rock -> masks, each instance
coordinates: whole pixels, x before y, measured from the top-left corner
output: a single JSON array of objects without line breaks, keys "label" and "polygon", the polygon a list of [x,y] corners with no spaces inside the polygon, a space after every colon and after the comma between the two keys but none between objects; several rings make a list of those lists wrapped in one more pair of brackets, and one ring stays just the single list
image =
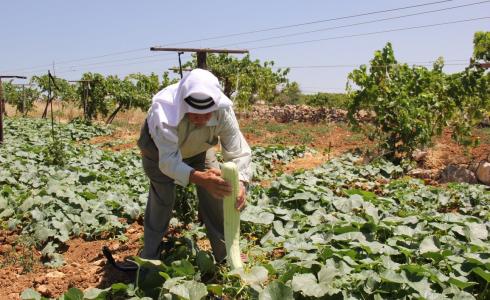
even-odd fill
[{"label": "rock", "polygon": [[473,184],[478,183],[475,173],[471,171],[465,167],[456,165],[448,165],[442,172],[440,177],[439,182],[443,183],[454,182],[465,183],[469,183]]},{"label": "rock", "polygon": [[116,242],[115,243],[110,246],[112,247],[110,247],[112,251],[116,251],[119,250],[121,245],[119,244],[121,243]]},{"label": "rock", "polygon": [[477,169],[478,169],[480,162],[481,161],[472,161],[469,166],[468,169],[475,173],[476,173]]},{"label": "rock", "polygon": [[91,263],[94,265],[97,266],[103,266],[105,265],[105,261],[104,259],[101,259],[97,260]]},{"label": "rock", "polygon": [[429,179],[433,178],[434,174],[434,171],[432,170],[422,169],[418,168],[416,169],[410,170],[408,173],[408,175],[414,177],[414,178],[425,179]]},{"label": "rock", "polygon": [[36,289],[37,291],[43,295],[47,295],[49,292],[48,286],[46,285],[39,285]]},{"label": "rock", "polygon": [[417,149],[412,153],[412,157],[415,161],[419,162],[424,160],[428,154],[428,152],[426,151],[424,151]]},{"label": "rock", "polygon": [[481,121],[480,125],[484,127],[489,127],[490,125],[490,117],[486,117]]},{"label": "rock", "polygon": [[11,293],[7,296],[9,296],[9,299],[20,299],[19,296],[19,294],[17,293]]},{"label": "rock", "polygon": [[36,284],[41,285],[45,283],[46,279],[44,276],[41,276],[34,278],[33,282]]},{"label": "rock", "polygon": [[61,272],[57,271],[52,271],[54,272],[50,272],[45,275],[48,278],[61,278],[65,276],[65,274]]},{"label": "rock", "polygon": [[490,185],[490,162],[483,162],[481,163],[480,163],[478,168],[476,172],[477,179],[482,183],[486,185]]}]

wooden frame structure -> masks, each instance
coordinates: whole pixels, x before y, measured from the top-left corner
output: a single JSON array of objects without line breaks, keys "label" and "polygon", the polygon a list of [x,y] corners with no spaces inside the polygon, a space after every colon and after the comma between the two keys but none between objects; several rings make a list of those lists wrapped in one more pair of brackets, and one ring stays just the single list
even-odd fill
[{"label": "wooden frame structure", "polygon": [[[151,47],[150,50],[153,51],[166,51],[182,53],[185,52],[192,52],[196,53],[197,57],[197,67],[203,69],[207,69],[207,53],[215,53],[238,54],[242,54],[249,53],[249,51],[245,49],[223,49],[201,48],[178,48],[156,47]],[[180,60],[180,53],[179,58]]]}]

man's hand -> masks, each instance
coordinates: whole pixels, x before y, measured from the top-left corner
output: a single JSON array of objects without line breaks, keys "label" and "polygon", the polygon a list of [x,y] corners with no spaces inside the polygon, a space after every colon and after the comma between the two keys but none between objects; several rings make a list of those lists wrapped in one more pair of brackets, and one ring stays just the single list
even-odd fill
[{"label": "man's hand", "polygon": [[222,199],[226,196],[230,195],[232,191],[232,187],[221,177],[221,170],[212,168],[214,169],[208,169],[204,171],[192,171],[189,178],[190,182],[194,183],[202,187],[206,190],[215,198]]},{"label": "man's hand", "polygon": [[[232,193],[232,188],[221,176],[221,170],[212,168],[204,171],[199,171],[195,170],[191,172],[189,179],[191,183],[194,183],[202,187],[208,191],[213,197],[218,199],[222,199]],[[235,206],[237,210],[241,210],[245,207],[246,203],[246,189],[243,183],[244,182],[240,182],[238,195]]]},{"label": "man's hand", "polygon": [[239,191],[235,207],[236,207],[236,209],[240,211],[244,209],[246,205],[246,189],[244,183],[240,181],[239,187]]}]

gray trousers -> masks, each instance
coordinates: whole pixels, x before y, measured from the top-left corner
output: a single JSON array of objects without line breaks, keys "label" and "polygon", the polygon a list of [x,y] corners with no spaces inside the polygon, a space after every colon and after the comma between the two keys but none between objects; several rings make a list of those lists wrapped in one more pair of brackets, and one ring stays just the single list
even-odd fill
[{"label": "gray trousers", "polygon": [[[142,258],[151,259],[159,259],[159,245],[168,227],[171,218],[175,200],[175,184],[173,179],[162,173],[158,166],[158,149],[149,135],[147,122],[144,123],[138,143],[142,153],[142,162],[144,170],[150,181],[150,186],[144,221],[144,247],[140,255]],[[226,250],[224,240],[223,201],[220,199],[213,198],[204,188],[197,186],[198,203],[198,209],[206,228],[208,237],[210,241],[216,261],[222,261],[226,256]],[[197,170],[202,171],[209,168],[218,168],[218,162],[217,162],[214,149],[210,149],[191,158],[184,159],[185,163]]]}]

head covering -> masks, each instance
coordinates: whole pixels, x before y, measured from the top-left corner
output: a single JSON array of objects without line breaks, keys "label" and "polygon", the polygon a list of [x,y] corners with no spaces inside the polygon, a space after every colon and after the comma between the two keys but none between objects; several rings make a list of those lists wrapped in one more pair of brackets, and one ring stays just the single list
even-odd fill
[{"label": "head covering", "polygon": [[[222,91],[217,77],[207,70],[199,69],[195,69],[190,72],[179,82],[169,86],[160,91],[153,97],[152,102],[147,119],[150,132],[153,136],[157,127],[161,128],[164,133],[169,135],[167,127],[176,127],[180,122],[186,113],[193,113],[204,114],[232,106],[232,102]],[[176,139],[176,137],[166,136],[169,138]]]}]

